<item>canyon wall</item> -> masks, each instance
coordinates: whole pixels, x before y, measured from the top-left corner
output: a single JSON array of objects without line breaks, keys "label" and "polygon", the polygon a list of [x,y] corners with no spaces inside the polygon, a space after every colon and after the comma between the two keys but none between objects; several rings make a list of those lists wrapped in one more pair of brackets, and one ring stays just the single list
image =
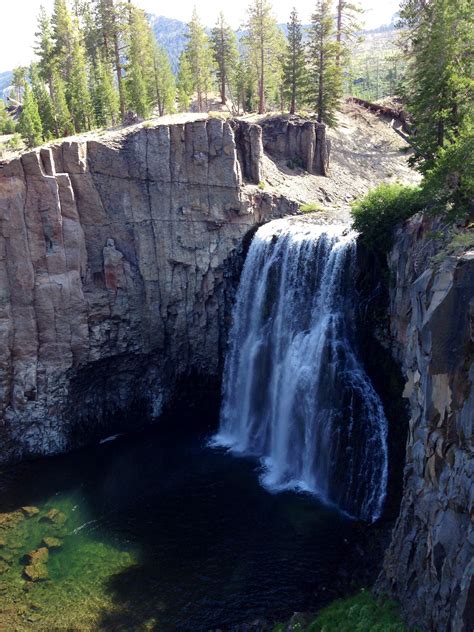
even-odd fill
[{"label": "canyon wall", "polygon": [[158,417],[182,376],[196,375],[219,378],[229,305],[238,274],[234,267],[245,235],[264,220],[296,210],[291,202],[276,198],[253,185],[261,179],[262,135],[260,126],[242,122],[238,125],[212,119],[130,130],[82,140],[74,140],[33,151],[0,166],[0,461],[63,451],[108,432]]},{"label": "canyon wall", "polygon": [[379,591],[392,593],[401,603],[407,622],[412,626],[438,632],[469,632],[474,629],[474,471],[473,442],[474,404],[474,252],[444,258],[440,264],[433,263],[432,256],[436,254],[436,242],[432,237],[440,227],[434,220],[417,215],[398,233],[389,261],[394,284],[391,294],[391,320],[397,355],[406,379],[404,396],[409,400],[410,414],[402,504],[379,582]]}]

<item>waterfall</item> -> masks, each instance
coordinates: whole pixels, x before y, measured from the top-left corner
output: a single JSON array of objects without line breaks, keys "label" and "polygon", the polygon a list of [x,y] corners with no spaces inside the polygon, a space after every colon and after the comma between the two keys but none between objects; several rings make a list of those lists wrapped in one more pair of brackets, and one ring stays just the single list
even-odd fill
[{"label": "waterfall", "polygon": [[356,247],[355,234],[342,225],[319,225],[302,221],[277,220],[260,228],[254,236],[244,267],[237,294],[225,365],[220,429],[211,443],[229,448],[236,454],[255,455],[262,460],[262,484],[272,490],[297,489],[313,493],[352,516],[372,522],[380,516],[386,492],[387,476],[387,424],[382,405],[358,357],[356,341],[354,276]]}]

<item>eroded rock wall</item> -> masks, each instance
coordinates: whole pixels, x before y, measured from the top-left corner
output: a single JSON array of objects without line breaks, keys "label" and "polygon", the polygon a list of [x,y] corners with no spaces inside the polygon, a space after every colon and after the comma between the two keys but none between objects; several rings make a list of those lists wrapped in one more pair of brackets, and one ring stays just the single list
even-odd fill
[{"label": "eroded rock wall", "polygon": [[435,254],[435,243],[431,237],[437,227],[432,220],[417,216],[398,232],[390,263],[395,285],[391,293],[391,322],[399,359],[406,379],[404,396],[409,400],[410,416],[404,477],[404,490],[400,513],[385,560],[379,589],[391,593],[400,600],[407,622],[414,626],[438,632],[469,632],[474,629],[474,532],[473,528],[474,480],[473,432],[474,414],[474,252],[447,258],[437,267],[430,258]]},{"label": "eroded rock wall", "polygon": [[278,160],[284,160],[304,168],[310,173],[324,176],[328,175],[331,144],[327,137],[325,125],[296,115],[290,115],[286,117],[279,116],[262,118],[259,122],[262,132],[263,148],[270,156]]},{"label": "eroded rock wall", "polygon": [[232,125],[219,120],[202,120],[184,124],[162,125],[89,140],[69,142],[30,152],[0,168],[0,460],[59,452],[116,427],[119,416],[125,424],[158,417],[180,377],[190,374],[218,376],[222,359],[229,302],[235,280],[235,261],[245,235],[258,223],[293,210],[291,204],[246,185],[245,178],[258,177],[261,134],[245,129],[245,146],[238,146]]}]

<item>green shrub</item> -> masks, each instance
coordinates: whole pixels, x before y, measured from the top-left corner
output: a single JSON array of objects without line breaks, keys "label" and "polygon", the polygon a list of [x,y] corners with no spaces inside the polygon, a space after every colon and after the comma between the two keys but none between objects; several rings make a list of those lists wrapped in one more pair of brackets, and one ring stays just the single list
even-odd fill
[{"label": "green shrub", "polygon": [[299,208],[300,212],[305,213],[314,212],[322,210],[322,206],[320,204],[313,202],[309,202],[311,203],[307,203],[301,204]]},{"label": "green shrub", "polygon": [[260,190],[264,190],[265,188],[265,183],[263,180],[258,183],[258,187]]},{"label": "green shrub", "polygon": [[399,183],[393,184],[382,184],[368,193],[364,198],[353,203],[351,210],[354,228],[361,234],[361,239],[368,247],[381,253],[387,253],[392,244],[394,230],[397,225],[424,208],[424,195],[419,186],[405,186]]},{"label": "green shrub", "polygon": [[387,599],[376,599],[370,591],[364,590],[353,597],[337,600],[321,611],[313,622],[307,628],[306,632],[403,632],[407,630],[400,617],[396,603]]},{"label": "green shrub", "polygon": [[23,142],[20,134],[18,133],[14,133],[12,137],[10,138],[6,144],[6,148],[10,150],[16,150],[20,149],[23,145]]},{"label": "green shrub", "polygon": [[308,626],[297,623],[289,628],[289,624],[278,624],[273,628],[273,632],[283,632],[289,629],[295,632],[408,632],[400,617],[399,611],[396,602],[383,598],[376,598],[369,590],[362,590],[360,593],[351,597],[337,600],[319,612],[315,619]]}]

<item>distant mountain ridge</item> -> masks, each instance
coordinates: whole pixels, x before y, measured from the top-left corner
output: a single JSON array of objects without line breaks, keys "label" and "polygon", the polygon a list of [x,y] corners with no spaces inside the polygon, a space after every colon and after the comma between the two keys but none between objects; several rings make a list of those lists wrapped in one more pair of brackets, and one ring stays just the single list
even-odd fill
[{"label": "distant mountain ridge", "polygon": [[12,71],[5,71],[0,73],[0,98],[5,98],[4,93],[9,86],[11,85],[12,79]]}]

